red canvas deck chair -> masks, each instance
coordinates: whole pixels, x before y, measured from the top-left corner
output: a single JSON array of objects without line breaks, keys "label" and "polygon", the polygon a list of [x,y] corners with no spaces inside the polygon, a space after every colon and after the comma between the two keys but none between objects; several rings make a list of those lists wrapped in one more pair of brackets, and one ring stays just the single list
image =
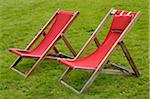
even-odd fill
[{"label": "red canvas deck chair", "polygon": [[[79,94],[86,90],[92,83],[95,80],[98,73],[109,74],[117,74],[124,73],[130,75],[134,75],[138,77],[140,75],[129,53],[123,41],[123,40],[126,35],[130,30],[135,22],[136,22],[140,15],[140,12],[129,12],[121,10],[116,10],[112,8],[108,13],[100,24],[95,31],[94,31],[89,39],[78,54],[75,58],[76,59],[59,59],[59,61],[69,67],[67,69],[61,77],[60,80],[60,82],[77,93]],[[73,70],[74,69],[84,71],[88,71],[92,72],[92,74],[88,81],[87,81],[81,89],[80,91],[70,85],[64,81],[64,79],[71,70]],[[132,68],[132,70],[130,70],[126,68],[125,67],[108,61],[108,57],[110,56],[117,46],[121,46],[122,49],[128,61]],[[105,39],[101,44],[99,43],[97,38],[96,37],[97,35],[101,30],[103,26],[106,22],[110,16],[113,16],[112,23],[108,33]],[[95,41],[96,44],[98,48],[92,53],[86,57],[79,59],[80,55],[84,52],[91,42],[91,41]],[[105,65],[106,66],[113,66],[120,70],[104,69],[101,68]]]},{"label": "red canvas deck chair", "polygon": [[[57,10],[49,21],[48,21],[34,38],[25,49],[26,50],[14,49],[10,49],[9,51],[13,53],[18,55],[19,56],[15,61],[10,67],[13,70],[17,72],[25,77],[27,77],[31,75],[35,70],[42,62],[45,59],[55,60],[58,58],[56,57],[65,58],[72,58],[59,52],[59,50],[55,47],[56,43],[61,37],[63,41],[64,41],[66,45],[75,57],[77,54],[70,44],[67,39],[64,35],[64,33],[74,20],[77,16],[78,16],[79,12],[73,12],[67,11]],[[33,66],[28,72],[24,73],[20,71],[15,68],[18,63],[23,57],[26,58],[37,58],[37,61]],[[31,49],[36,42],[38,40],[40,36],[43,36],[43,39],[41,41],[35,48]],[[50,54],[49,51],[52,51],[50,50],[54,50],[55,54]],[[46,29],[48,29],[48,32],[46,32]]]}]

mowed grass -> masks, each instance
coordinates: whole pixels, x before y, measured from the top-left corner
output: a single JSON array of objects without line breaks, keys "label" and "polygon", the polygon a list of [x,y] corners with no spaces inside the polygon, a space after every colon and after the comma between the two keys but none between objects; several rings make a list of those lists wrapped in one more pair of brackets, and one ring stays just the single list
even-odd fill
[{"label": "mowed grass", "polygon": [[[105,98],[112,99],[149,99],[149,89],[148,52],[148,25],[149,20],[148,11],[148,0],[0,0],[0,65],[0,99],[65,99],[101,99]],[[39,30],[46,22],[58,8],[66,10],[76,11],[80,11],[80,15],[66,33],[67,37],[77,52],[81,49],[83,45],[88,39],[91,31],[95,29],[112,6],[117,9],[121,9],[135,11],[141,11],[142,15],[131,31],[125,39],[125,42],[141,74],[139,78],[134,77],[130,77],[107,75],[98,75],[97,79],[94,82],[86,92],[80,95],[75,93],[58,82],[58,80],[61,75],[67,67],[61,64],[56,61],[44,61],[37,70],[34,75],[28,78],[24,78],[15,72],[10,70],[9,67],[17,56],[9,53],[8,50],[10,48],[25,48]],[[69,78],[68,82],[73,85],[77,86],[77,88],[81,88],[84,82],[89,78],[90,74],[88,73],[72,72],[68,78]],[[128,64],[119,48],[113,55],[110,60],[124,65],[128,65]],[[30,67],[36,62],[33,60],[29,60],[27,59],[22,61],[19,65],[20,68],[24,66],[26,67]],[[57,45],[61,51],[71,55],[65,46],[61,40]],[[100,36],[99,34],[99,38],[104,38],[108,30],[107,24]],[[94,42],[85,54],[92,52],[96,48]]]}]

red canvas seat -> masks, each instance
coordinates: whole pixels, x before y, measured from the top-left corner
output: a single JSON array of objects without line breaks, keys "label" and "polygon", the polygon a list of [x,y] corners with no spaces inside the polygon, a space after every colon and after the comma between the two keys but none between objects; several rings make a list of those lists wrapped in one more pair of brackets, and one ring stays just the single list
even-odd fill
[{"label": "red canvas seat", "polygon": [[[127,75],[134,75],[137,77],[140,75],[133,60],[130,55],[128,50],[123,41],[124,38],[140,15],[140,12],[131,12],[120,10],[116,10],[112,8],[107,14],[88,40],[78,54],[74,59],[58,59],[59,62],[64,64],[68,67],[64,73],[62,75],[59,80],[63,84],[67,87],[79,94],[80,94],[88,88],[96,78],[97,74],[111,74],[116,75],[120,74]],[[75,70],[92,72],[91,76],[90,77],[80,90],[77,89],[67,83],[64,78],[73,70]],[[119,64],[113,63],[109,60],[108,59],[109,57],[114,51],[117,46],[120,46],[129,63],[130,64],[132,69],[128,69],[128,68]],[[106,37],[102,43],[99,42],[96,36],[102,29],[104,25],[111,16],[112,16],[112,23],[110,27],[109,31]],[[89,46],[92,41],[94,41],[96,44],[97,48],[94,52],[87,56],[83,58],[80,58],[80,57]],[[102,68],[105,66],[107,66],[107,68]],[[110,66],[114,68],[109,68]]]},{"label": "red canvas seat", "polygon": [[[79,14],[79,12],[75,12],[67,11],[58,10],[48,22],[43,26],[38,33],[34,38],[29,44],[26,48],[25,50],[12,49],[8,50],[13,53],[18,55],[19,56],[16,60],[11,66],[10,68],[15,71],[24,76],[27,77],[32,74],[35,70],[41,63],[44,59],[56,60],[58,56],[60,58],[64,57],[67,58],[73,58],[69,56],[62,53],[57,49],[55,45],[56,45],[57,41],[61,38],[62,38],[69,50],[72,52],[73,56],[76,56],[76,52],[75,51],[72,47],[70,43],[68,41],[64,34],[65,32],[74,20]],[[28,58],[34,58],[38,59],[37,61],[30,70],[25,73],[21,72],[14,67],[18,64],[18,63],[23,57]],[[38,43],[36,47],[32,48],[35,44],[36,42],[42,35],[43,37],[43,39]],[[51,50],[54,50],[54,53],[50,53]]]},{"label": "red canvas seat", "polygon": [[61,32],[61,31],[68,22],[72,17],[74,13],[72,12],[68,12],[62,11],[57,14],[59,15],[57,15],[55,20],[52,26],[46,35],[43,39],[38,45],[37,47],[30,51],[20,51],[16,49],[10,49],[10,52],[14,53],[21,56],[28,57],[40,57],[48,47],[52,42],[53,44],[54,39],[55,41],[57,37]]},{"label": "red canvas seat", "polygon": [[95,50],[97,51],[95,51],[91,54],[88,56],[87,57],[76,60],[70,61],[72,60],[60,60],[61,63],[63,63],[71,68],[80,68],[95,69],[101,62],[108,52],[112,47],[113,45],[117,40],[120,36],[121,34],[124,30],[126,26],[130,23],[132,16],[130,15],[115,15],[112,22],[112,25],[108,34],[106,38],[101,45],[102,46],[98,46],[100,47]]},{"label": "red canvas seat", "polygon": [[40,57],[40,55],[34,54],[31,53],[31,52],[16,50],[18,49],[10,49],[9,51],[20,56],[29,57]]}]

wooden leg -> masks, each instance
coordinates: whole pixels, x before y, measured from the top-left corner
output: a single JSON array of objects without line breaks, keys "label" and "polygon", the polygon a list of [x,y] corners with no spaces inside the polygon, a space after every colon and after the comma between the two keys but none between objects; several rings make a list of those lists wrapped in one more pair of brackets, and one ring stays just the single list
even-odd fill
[{"label": "wooden leg", "polygon": [[78,54],[77,53],[73,48],[67,39],[64,35],[63,33],[61,36],[61,37],[65,43],[69,50],[70,50],[74,57]]},{"label": "wooden leg", "polygon": [[23,58],[21,56],[17,57],[17,58],[12,64],[10,67],[11,68],[15,67],[21,60]]},{"label": "wooden leg", "polygon": [[59,80],[59,81],[64,79],[66,76],[72,69],[68,67],[64,73],[62,75]]},{"label": "wooden leg", "polygon": [[94,72],[89,79],[82,88],[80,92],[81,93],[85,91],[86,89],[87,91],[87,89],[93,82],[96,78],[98,73],[99,72],[95,70]]},{"label": "wooden leg", "polygon": [[108,61],[107,59],[102,63],[104,64],[99,65],[99,67],[94,70],[93,73],[89,79],[82,88],[80,92],[81,93],[85,91],[86,89],[87,91],[87,89],[93,82],[96,78],[99,72],[102,71],[103,66],[105,66]]},{"label": "wooden leg", "polygon": [[77,93],[80,94],[80,91],[79,91],[64,81],[64,79],[67,75],[72,69],[68,67],[64,73],[62,75],[59,80],[61,83],[72,90]]},{"label": "wooden leg", "polygon": [[43,61],[45,59],[45,55],[44,57],[40,57],[37,61],[29,71],[28,73],[27,71],[26,77],[28,77],[34,73],[34,72],[39,66]]},{"label": "wooden leg", "polygon": [[[107,61],[106,59],[101,67],[94,70],[93,69],[93,74],[91,76],[81,89],[80,91],[79,91],[65,82],[62,80],[61,81],[62,85],[63,84],[72,90],[79,94],[80,94],[86,90],[87,90],[87,89],[93,82],[96,78],[100,70],[101,72],[102,68],[104,65],[105,63],[106,65]],[[68,72],[69,69],[65,71],[66,72]],[[64,74],[63,75],[64,77]]]},{"label": "wooden leg", "polygon": [[70,71],[69,67],[64,73],[59,80],[61,83],[75,92],[79,94],[80,94],[88,88],[92,83],[95,79],[97,75],[97,72],[94,72],[90,78],[81,89],[82,90],[78,90],[65,82],[63,79]]},{"label": "wooden leg", "polygon": [[11,69],[16,72],[25,77],[26,75],[20,71],[15,68],[16,65],[20,62],[23,57],[19,56],[13,63],[10,67],[10,69]]},{"label": "wooden leg", "polygon": [[119,43],[119,44],[121,47],[128,61],[131,66],[131,68],[132,68],[134,72],[136,77],[139,77],[140,75],[139,71],[138,71],[136,66],[128,50],[123,41],[122,41],[120,42]]}]

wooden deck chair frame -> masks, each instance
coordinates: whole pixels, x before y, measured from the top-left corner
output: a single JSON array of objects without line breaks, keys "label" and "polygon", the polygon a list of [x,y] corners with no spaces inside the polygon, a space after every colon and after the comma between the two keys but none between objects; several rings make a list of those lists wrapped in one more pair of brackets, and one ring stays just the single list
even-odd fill
[{"label": "wooden deck chair frame", "polygon": [[[65,32],[68,27],[69,29],[69,27],[74,20],[79,14],[78,10],[77,12],[74,12],[73,16],[69,21],[64,27],[61,31],[60,33],[61,34],[57,36],[53,42],[52,42],[41,56],[32,67],[28,72],[24,73],[20,71],[15,68],[18,63],[20,62],[23,57],[22,56],[18,56],[16,60],[14,61],[10,67],[10,69],[11,69],[17,72],[21,75],[25,77],[27,77],[33,74],[34,72],[39,66],[43,61],[43,60],[47,59],[51,60],[55,60],[59,57],[64,58],[73,58],[73,57],[71,57],[62,53],[56,48],[55,44],[61,37],[62,39],[70,51],[73,55],[75,57],[77,54],[76,52],[65,36],[64,33]],[[48,21],[40,30],[34,38],[28,45],[25,49],[25,51],[30,50],[39,38],[39,37],[43,35],[44,37],[46,33],[45,32],[45,31],[47,28],[53,21],[60,10],[58,9]],[[52,45],[53,47],[52,49],[54,50],[55,54],[49,54],[49,50],[50,52]],[[33,58],[35,57],[31,57],[29,58]],[[18,48],[17,50],[19,50]],[[24,58],[26,58],[25,56]]]},{"label": "wooden deck chair frame", "polygon": [[[119,38],[112,47],[109,51],[106,56],[99,65],[96,69],[92,69],[74,68],[74,70],[76,70],[92,72],[92,74],[88,80],[81,89],[82,90],[78,90],[70,85],[64,81],[64,79],[67,75],[72,69],[69,66],[66,70],[62,75],[59,80],[62,84],[79,94],[80,94],[86,90],[93,82],[96,78],[98,74],[113,74],[118,75],[122,74],[129,75],[134,75],[139,78],[140,74],[137,69],[135,64],[128,50],[123,41],[123,40],[125,36],[131,29],[136,21],[137,21],[141,14],[142,13],[138,12],[137,13],[135,16],[123,32]],[[113,16],[117,10],[116,10],[113,8],[110,9],[110,10],[104,18],[97,28],[92,34],[91,36],[85,44],[78,54],[75,58],[75,60],[79,58],[82,54],[88,47],[92,41],[96,41],[95,42],[98,47],[100,44],[97,38],[96,37],[98,33],[102,30],[102,28],[112,14]],[[109,62],[108,58],[113,52],[117,46],[121,46],[122,49],[128,61],[131,66],[132,70],[126,68],[126,67],[113,63]],[[118,68],[120,70],[106,69],[102,69],[102,68],[104,65],[113,66]]]}]

